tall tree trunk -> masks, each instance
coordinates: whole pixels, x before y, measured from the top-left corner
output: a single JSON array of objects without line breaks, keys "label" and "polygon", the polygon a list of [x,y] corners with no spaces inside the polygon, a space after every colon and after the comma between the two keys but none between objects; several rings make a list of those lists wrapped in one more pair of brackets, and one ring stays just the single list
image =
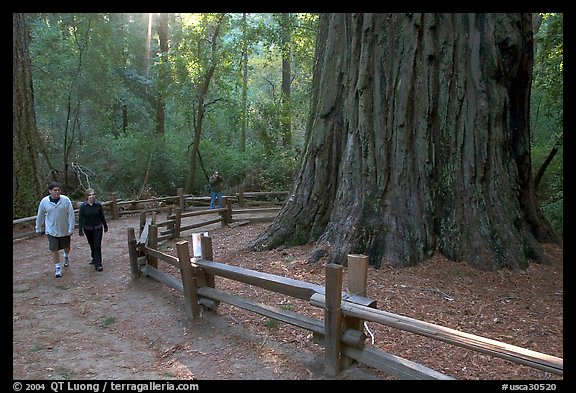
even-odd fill
[{"label": "tall tree trunk", "polygon": [[531,178],[528,105],[532,62],[531,14],[322,14],[319,19],[311,114],[307,128],[307,146],[290,195],[277,218],[251,245],[254,250],[270,249],[283,244],[317,243],[310,257],[313,262],[328,254],[328,262],[344,264],[348,253],[364,253],[373,265],[411,266],[429,258],[438,250],[452,261],[466,261],[478,269],[526,268],[530,260],[547,262],[539,241],[552,241],[558,239],[537,205]]},{"label": "tall tree trunk", "polygon": [[211,38],[211,56],[210,63],[205,73],[197,94],[197,112],[195,116],[194,127],[194,136],[192,145],[192,149],[190,153],[190,170],[184,192],[187,193],[191,193],[195,182],[196,166],[196,157],[198,153],[202,130],[205,111],[205,103],[210,84],[216,68],[218,60],[218,39],[222,22],[223,22],[224,14],[218,19]]},{"label": "tall tree trunk", "polygon": [[247,19],[247,14],[243,12],[242,21],[242,27],[243,31],[242,42],[242,68],[243,72],[242,89],[242,93],[241,112],[240,116],[241,122],[240,153],[244,153],[246,148],[248,109],[247,101],[248,81],[248,42]]},{"label": "tall tree trunk", "polygon": [[159,39],[160,55],[157,79],[156,94],[156,133],[162,136],[165,132],[165,103],[164,96],[168,78],[169,78],[167,66],[168,46],[168,13],[161,13],[158,19],[158,27],[157,25]]},{"label": "tall tree trunk", "polygon": [[39,138],[36,127],[31,62],[29,51],[29,35],[24,13],[13,13],[13,167],[13,181],[12,212],[13,218],[17,218],[35,215],[39,199],[42,195],[42,190],[39,172],[38,147]]},{"label": "tall tree trunk", "polygon": [[64,128],[63,168],[64,167],[62,184],[63,192],[71,194],[77,190],[77,180],[74,175],[71,179],[69,175],[73,172],[70,166],[70,159],[74,144],[76,131],[79,127],[81,112],[80,110],[82,102],[78,95],[78,85],[81,75],[83,67],[83,58],[90,42],[91,26],[91,17],[86,18],[88,23],[85,29],[80,30],[76,16],[73,14],[70,20],[77,47],[78,56],[76,68],[68,89],[67,110],[66,122]]},{"label": "tall tree trunk", "polygon": [[292,143],[292,132],[291,130],[292,120],[290,99],[291,93],[291,36],[290,13],[282,13],[282,40],[281,44],[282,50],[282,75],[281,98],[281,121],[282,143],[283,147],[290,147]]}]

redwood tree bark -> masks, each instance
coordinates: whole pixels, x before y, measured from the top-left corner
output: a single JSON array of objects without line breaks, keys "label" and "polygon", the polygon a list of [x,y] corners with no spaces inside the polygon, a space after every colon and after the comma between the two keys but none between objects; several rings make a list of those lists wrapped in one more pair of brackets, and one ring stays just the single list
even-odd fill
[{"label": "redwood tree bark", "polygon": [[527,268],[530,260],[541,262],[548,261],[538,241],[558,241],[557,237],[538,207],[534,192],[530,163],[529,102],[532,67],[532,30],[530,14],[321,14],[319,22],[311,111],[307,131],[307,146],[291,194],[278,217],[252,244],[254,250],[271,249],[283,244],[292,245],[316,242],[310,260],[328,256],[328,263],[345,264],[347,253],[367,254],[372,265],[389,264],[396,267],[414,265],[429,258],[437,251],[454,261],[465,261],[482,270]]},{"label": "redwood tree bark", "polygon": [[39,139],[35,119],[31,61],[29,53],[29,34],[24,13],[13,13],[13,19],[13,191],[13,218],[31,216],[36,214],[39,200],[42,194],[42,190],[39,173]]}]

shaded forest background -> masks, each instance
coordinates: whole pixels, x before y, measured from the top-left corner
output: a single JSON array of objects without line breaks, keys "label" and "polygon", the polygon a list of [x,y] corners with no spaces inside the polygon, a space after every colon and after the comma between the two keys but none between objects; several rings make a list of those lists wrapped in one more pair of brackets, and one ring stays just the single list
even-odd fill
[{"label": "shaded forest background", "polygon": [[[309,106],[317,24],[317,14],[70,14],[53,13],[49,14],[26,14],[34,96],[34,110],[38,142],[40,195],[29,195],[35,206],[50,179],[59,179],[70,196],[81,200],[84,188],[94,187],[103,199],[111,192],[130,199],[159,195],[175,195],[177,188],[184,187],[187,193],[207,195],[207,175],[216,169],[224,174],[231,192],[241,183],[249,191],[276,191],[289,189],[302,151]],[[563,14],[540,14],[535,17],[535,63],[531,102],[532,164],[540,205],[554,228],[562,234],[563,214]],[[35,211],[15,205],[12,218],[34,215]],[[15,150],[13,160],[22,154]]]}]

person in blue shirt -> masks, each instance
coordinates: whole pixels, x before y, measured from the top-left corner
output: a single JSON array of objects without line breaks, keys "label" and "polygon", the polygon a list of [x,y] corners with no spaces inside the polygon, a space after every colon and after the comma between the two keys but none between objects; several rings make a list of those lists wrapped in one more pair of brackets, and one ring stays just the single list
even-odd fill
[{"label": "person in blue shirt", "polygon": [[101,203],[97,202],[95,192],[93,188],[88,188],[85,192],[87,198],[80,207],[79,212],[79,235],[84,236],[85,235],[91,250],[91,260],[90,264],[94,265],[96,271],[103,271],[101,246],[103,234],[108,231],[108,227]]},{"label": "person in blue shirt", "polygon": [[62,276],[62,271],[59,251],[63,250],[64,259],[63,264],[66,268],[69,264],[69,258],[71,238],[75,225],[74,209],[71,200],[66,196],[61,194],[61,185],[57,182],[51,182],[48,187],[49,194],[42,199],[39,204],[35,228],[37,234],[46,234],[49,242],[49,247],[55,267],[55,277],[58,278]]}]

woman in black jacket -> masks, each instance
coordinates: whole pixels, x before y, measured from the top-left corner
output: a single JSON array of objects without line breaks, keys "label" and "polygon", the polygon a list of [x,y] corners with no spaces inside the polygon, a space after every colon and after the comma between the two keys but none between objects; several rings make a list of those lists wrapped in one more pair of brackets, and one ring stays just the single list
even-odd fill
[{"label": "woman in black jacket", "polygon": [[82,236],[86,235],[86,238],[90,246],[92,260],[90,264],[94,265],[96,271],[103,271],[102,263],[101,242],[102,242],[103,232],[107,232],[108,228],[102,206],[95,198],[95,190],[89,187],[85,192],[87,200],[83,202],[79,210],[79,235]]}]

